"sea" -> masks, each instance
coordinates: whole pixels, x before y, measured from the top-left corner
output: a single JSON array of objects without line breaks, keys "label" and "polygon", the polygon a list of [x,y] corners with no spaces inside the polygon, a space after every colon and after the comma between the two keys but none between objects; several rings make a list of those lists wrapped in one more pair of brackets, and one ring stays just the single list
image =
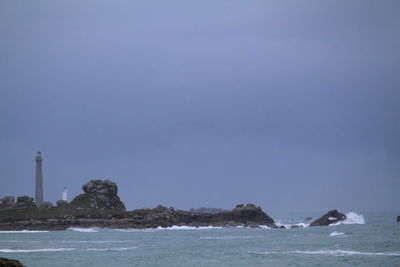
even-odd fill
[{"label": "sea", "polygon": [[400,266],[400,222],[396,222],[397,213],[364,213],[348,212],[346,221],[331,226],[319,227],[307,227],[310,221],[305,221],[305,217],[319,218],[323,213],[270,214],[278,224],[288,227],[299,224],[304,227],[288,229],[282,229],[235,227],[222,228],[216,227],[199,227],[175,226],[168,228],[146,229],[142,230],[134,229],[73,228],[63,231],[0,231],[0,256],[19,260],[26,266],[34,267],[53,266],[227,266],[389,266]]}]

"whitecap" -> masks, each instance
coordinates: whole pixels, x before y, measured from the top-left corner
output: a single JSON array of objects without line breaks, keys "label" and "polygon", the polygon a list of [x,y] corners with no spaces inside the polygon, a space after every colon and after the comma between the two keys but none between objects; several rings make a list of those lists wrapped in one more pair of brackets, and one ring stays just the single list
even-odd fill
[{"label": "whitecap", "polygon": [[43,233],[48,232],[50,231],[46,231],[32,230],[20,230],[16,231],[0,231],[0,233]]},{"label": "whitecap", "polygon": [[355,213],[356,212],[349,212],[344,215],[346,215],[346,219],[342,221],[339,221],[333,224],[330,224],[330,226],[335,226],[343,224],[365,224],[365,220],[363,215]]},{"label": "whitecap", "polygon": [[82,249],[72,248],[52,248],[32,249],[0,249],[0,252],[9,253],[25,253],[44,252],[53,252],[74,251],[80,251],[78,250],[85,251],[123,251],[135,249],[138,247],[112,247],[110,248],[86,248]]},{"label": "whitecap", "polygon": [[339,236],[346,236],[346,234],[342,232],[339,232],[335,231],[331,233],[330,236],[334,237]]},{"label": "whitecap", "polygon": [[160,230],[196,230],[213,229],[220,229],[223,227],[206,226],[199,227],[187,226],[179,226],[173,225],[175,226],[167,227],[162,227],[160,226],[155,229]]},{"label": "whitecap", "polygon": [[68,230],[70,230],[80,232],[85,232],[89,233],[98,232],[98,228],[68,228]]},{"label": "whitecap", "polygon": [[88,248],[84,250],[91,251],[123,251],[136,249],[138,247],[120,247],[116,248]]},{"label": "whitecap", "polygon": [[204,237],[199,237],[200,239],[211,240],[226,240],[243,239],[248,239],[261,238],[265,236],[202,236]]},{"label": "whitecap", "polygon": [[287,229],[289,229],[293,227],[307,227],[310,225],[306,223],[304,223],[300,222],[302,223],[292,224],[276,223],[277,226],[280,227],[282,226],[286,228]]},{"label": "whitecap", "polygon": [[356,255],[367,256],[400,256],[400,252],[364,252],[360,251],[340,250],[318,250],[312,251],[308,250],[304,251],[294,250],[296,251],[277,252],[271,251],[257,252],[253,252],[251,253],[260,254],[315,254],[320,255],[341,256],[352,256]]},{"label": "whitecap", "polygon": [[76,249],[74,248],[44,248],[42,249],[0,249],[0,252],[9,253],[21,253],[38,252],[53,252],[68,251],[72,251]]}]

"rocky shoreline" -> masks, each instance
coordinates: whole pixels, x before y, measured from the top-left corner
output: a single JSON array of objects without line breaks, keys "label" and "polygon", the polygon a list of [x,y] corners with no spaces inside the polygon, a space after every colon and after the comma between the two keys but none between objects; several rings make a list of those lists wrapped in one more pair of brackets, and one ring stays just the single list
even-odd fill
[{"label": "rocky shoreline", "polygon": [[[2,199],[0,210],[0,230],[64,230],[74,227],[88,228],[92,227],[113,228],[118,229],[135,228],[139,229],[176,226],[192,226],[196,227],[207,226],[229,227],[236,226],[258,227],[265,226],[272,228],[286,228],[282,226],[277,226],[272,218],[265,213],[260,207],[253,204],[237,205],[234,209],[227,211],[223,210],[215,213],[206,213],[202,212],[178,210],[161,206],[151,209],[141,209],[130,211],[125,211],[125,206],[118,196],[118,189],[116,183],[106,180],[93,180],[82,186],[84,193],[74,198],[70,203],[57,201],[57,208],[50,205],[38,207],[32,202],[32,198],[26,197],[19,197],[17,203],[13,203],[13,197],[6,197]],[[310,226],[324,226],[346,219],[345,215],[333,210],[311,223]]]}]

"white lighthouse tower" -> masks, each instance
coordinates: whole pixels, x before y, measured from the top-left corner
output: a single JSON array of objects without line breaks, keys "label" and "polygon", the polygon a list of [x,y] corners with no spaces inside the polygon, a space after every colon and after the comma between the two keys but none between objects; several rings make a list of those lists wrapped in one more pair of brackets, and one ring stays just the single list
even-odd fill
[{"label": "white lighthouse tower", "polygon": [[65,201],[67,201],[67,192],[68,192],[65,186],[64,189],[62,193],[61,199]]}]

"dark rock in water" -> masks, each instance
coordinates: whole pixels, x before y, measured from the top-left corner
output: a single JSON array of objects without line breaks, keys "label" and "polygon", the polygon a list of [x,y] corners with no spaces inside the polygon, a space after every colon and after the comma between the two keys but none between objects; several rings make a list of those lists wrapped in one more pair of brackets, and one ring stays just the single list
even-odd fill
[{"label": "dark rock in water", "polygon": [[307,221],[312,220],[312,217],[308,217],[304,220]]},{"label": "dark rock in water", "polygon": [[69,203],[67,201],[63,200],[59,200],[56,202],[56,206],[59,207],[64,207]]},{"label": "dark rock in water", "polygon": [[104,211],[125,211],[125,206],[117,194],[118,190],[117,186],[114,182],[107,180],[91,180],[91,181],[83,185],[82,188],[85,193],[78,196],[73,199],[69,205],[71,207],[77,209]]},{"label": "dark rock in water", "polygon": [[23,267],[23,264],[17,260],[16,260],[5,258],[0,257],[0,267]]},{"label": "dark rock in water", "polygon": [[32,207],[36,205],[33,202],[33,198],[28,196],[20,196],[22,197],[18,197],[17,200],[16,206],[20,208]]},{"label": "dark rock in water", "polygon": [[15,197],[13,196],[7,196],[3,198],[0,201],[0,208],[11,208],[15,206]]},{"label": "dark rock in water", "polygon": [[331,224],[336,223],[340,221],[342,221],[346,219],[346,215],[345,215],[341,213],[336,210],[331,210],[318,219],[314,221],[309,225],[312,226],[327,226]]},{"label": "dark rock in water", "polygon": [[397,222],[400,222],[400,216],[397,216]]}]

